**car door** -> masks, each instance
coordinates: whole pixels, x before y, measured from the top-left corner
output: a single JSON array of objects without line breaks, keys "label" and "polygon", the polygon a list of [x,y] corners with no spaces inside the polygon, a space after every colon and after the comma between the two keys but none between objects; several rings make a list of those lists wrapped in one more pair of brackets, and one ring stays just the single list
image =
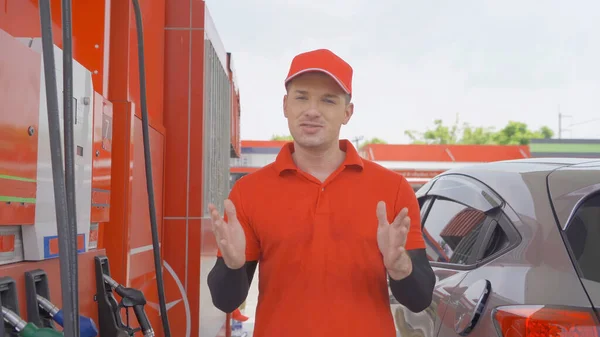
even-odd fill
[{"label": "car door", "polygon": [[[473,189],[477,190],[477,194],[464,192],[455,194],[454,201],[466,205],[471,205],[484,214],[486,220],[476,225],[475,229],[471,234],[466,266],[468,270],[461,279],[453,288],[446,304],[446,309],[443,316],[438,333],[438,337],[473,336],[487,336],[494,332],[489,320],[482,319],[483,315],[489,316],[489,299],[492,292],[492,283],[494,279],[489,276],[503,277],[501,268],[493,269],[482,267],[519,244],[520,238],[505,212],[510,211],[499,196],[492,190],[475,179],[464,176],[459,179],[461,183],[471,185]],[[489,202],[488,207],[480,200],[473,200],[476,194],[484,197]],[[497,296],[493,301],[495,305],[508,304]],[[460,253],[462,242],[454,249],[454,254]],[[487,274],[492,270],[500,274],[491,275]],[[461,220],[463,225],[468,225],[468,221]],[[518,274],[514,274],[515,281],[519,279]],[[452,234],[445,233],[446,238]],[[496,286],[503,285],[496,282]]]},{"label": "car door", "polygon": [[436,284],[434,290],[432,303],[424,312],[414,313],[392,299],[392,309],[398,335],[404,337],[434,337],[448,328],[442,326],[443,318],[452,300],[452,295],[455,289],[473,266],[476,259],[476,245],[482,229],[494,219],[490,214],[502,204],[496,196],[482,193],[482,186],[467,180],[463,176],[444,175],[424,186],[416,193],[421,206],[422,229],[426,244],[427,254],[436,277]]}]

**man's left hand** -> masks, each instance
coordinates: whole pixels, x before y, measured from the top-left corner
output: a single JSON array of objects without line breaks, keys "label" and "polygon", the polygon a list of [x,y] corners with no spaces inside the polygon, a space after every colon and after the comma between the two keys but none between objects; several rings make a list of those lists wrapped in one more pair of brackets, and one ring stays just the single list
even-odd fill
[{"label": "man's left hand", "polygon": [[410,256],[406,253],[405,245],[410,225],[410,221],[407,208],[403,208],[390,225],[387,219],[387,214],[385,202],[381,201],[377,205],[377,211],[378,224],[377,239],[379,248],[383,256],[384,264],[390,277],[395,280],[401,280],[412,274],[412,262]]}]

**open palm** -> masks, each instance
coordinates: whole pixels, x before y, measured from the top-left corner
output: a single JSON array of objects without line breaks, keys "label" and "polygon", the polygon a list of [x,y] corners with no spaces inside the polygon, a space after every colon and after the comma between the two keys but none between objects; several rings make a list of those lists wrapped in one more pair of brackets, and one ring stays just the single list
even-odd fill
[{"label": "open palm", "polygon": [[403,279],[412,273],[412,262],[406,251],[405,246],[410,225],[410,219],[408,216],[408,210],[405,208],[401,210],[392,223],[388,223],[385,202],[381,201],[377,205],[377,213],[378,223],[377,240],[379,249],[383,256],[383,261],[388,273],[393,279],[398,280]]},{"label": "open palm", "polygon": [[228,199],[224,201],[225,214],[226,212],[228,220],[227,223],[220,215],[214,204],[209,204],[209,208],[211,216],[213,233],[215,234],[218,247],[223,257],[225,264],[232,269],[240,269],[245,263],[245,254],[246,242],[245,233],[237,217],[235,207],[232,201]]}]

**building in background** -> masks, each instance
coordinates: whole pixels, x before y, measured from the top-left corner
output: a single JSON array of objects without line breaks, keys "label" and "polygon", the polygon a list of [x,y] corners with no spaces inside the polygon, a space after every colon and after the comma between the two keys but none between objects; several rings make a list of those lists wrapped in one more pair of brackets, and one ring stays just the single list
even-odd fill
[{"label": "building in background", "polygon": [[368,144],[361,148],[361,156],[403,175],[413,187],[416,190],[434,177],[445,171],[467,165],[496,161],[529,158],[530,154],[527,146],[479,145],[438,145],[416,144]]},{"label": "building in background", "polygon": [[[475,145],[429,145],[397,144],[369,144],[362,147],[360,151],[362,157],[373,161],[406,177],[415,191],[432,178],[447,170],[466,165],[486,162],[527,158],[531,157],[528,146]],[[231,187],[241,177],[262,167],[274,161],[279,151],[286,141],[260,141],[242,140],[241,145],[241,154],[240,158],[231,159],[230,177]]]},{"label": "building in background", "polygon": [[563,157],[586,158],[600,158],[600,139],[533,139],[529,145],[531,156],[535,158],[540,157]]}]

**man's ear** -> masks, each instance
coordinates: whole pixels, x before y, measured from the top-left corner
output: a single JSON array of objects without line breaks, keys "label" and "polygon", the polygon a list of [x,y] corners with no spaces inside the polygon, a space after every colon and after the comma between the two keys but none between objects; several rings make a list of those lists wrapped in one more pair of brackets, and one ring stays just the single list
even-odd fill
[{"label": "man's ear", "polygon": [[348,123],[353,114],[354,110],[354,104],[352,103],[350,103],[346,106],[345,111],[345,117],[343,123],[345,125]]},{"label": "man's ear", "polygon": [[284,117],[288,118],[287,113],[287,102],[288,96],[286,93],[283,97],[283,107]]}]

